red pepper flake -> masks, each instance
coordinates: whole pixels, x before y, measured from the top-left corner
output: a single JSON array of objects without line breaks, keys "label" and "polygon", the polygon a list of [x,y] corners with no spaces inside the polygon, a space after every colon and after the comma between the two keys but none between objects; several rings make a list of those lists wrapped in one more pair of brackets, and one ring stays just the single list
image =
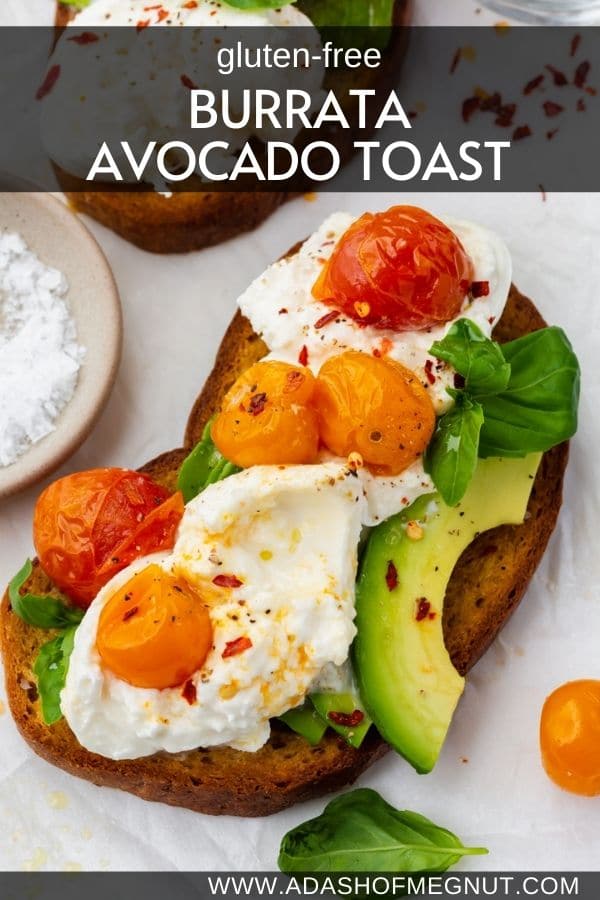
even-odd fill
[{"label": "red pepper flake", "polygon": [[577,111],[584,111],[586,110],[586,106],[585,102],[583,98],[579,98],[577,102],[576,107]]},{"label": "red pepper flake", "polygon": [[424,597],[420,597],[416,602],[417,606],[416,613],[415,617],[416,621],[421,621],[428,617],[430,610],[431,603]]},{"label": "red pepper flake", "polygon": [[219,587],[230,588],[239,588],[244,583],[234,575],[226,574],[221,574],[213,577],[212,583]]},{"label": "red pepper flake", "polygon": [[502,98],[500,93],[496,91],[490,95],[483,97],[480,101],[480,108],[482,111],[498,113],[502,106]]},{"label": "red pepper flake", "polygon": [[377,358],[381,358],[381,352],[376,346],[372,351],[372,355]]},{"label": "red pepper flake", "polygon": [[309,357],[308,352],[306,345],[303,345],[300,351],[298,356],[298,360],[299,364],[303,366],[307,366]]},{"label": "red pepper flake", "polygon": [[232,641],[226,643],[224,651],[222,653],[222,658],[225,659],[240,654],[253,646],[250,638],[243,636]]},{"label": "red pepper flake", "polygon": [[250,415],[256,416],[262,413],[266,407],[267,399],[267,394],[264,392],[260,392],[253,395],[249,401],[247,410]]},{"label": "red pepper flake", "polygon": [[571,40],[570,49],[570,56],[573,57],[575,56],[578,48],[581,41],[581,35],[576,33]]},{"label": "red pepper flake", "polygon": [[354,727],[359,725],[364,719],[364,714],[359,708],[350,713],[346,713],[337,711],[329,711],[327,718],[335,724],[344,727]]},{"label": "red pepper flake", "polygon": [[489,295],[490,289],[489,281],[472,281],[470,288],[470,292],[471,296],[475,299]]},{"label": "red pepper flake", "polygon": [[544,74],[540,74],[533,78],[528,82],[523,89],[523,95],[529,95],[542,84],[545,78]]},{"label": "red pepper flake", "polygon": [[531,136],[532,132],[530,127],[527,125],[518,126],[513,132],[512,139],[516,141]]},{"label": "red pepper flake", "polygon": [[36,99],[41,100],[51,92],[57,81],[60,75],[61,69],[60,65],[54,64],[48,71],[44,80],[36,92]]},{"label": "red pepper flake", "polygon": [[170,14],[168,10],[161,8],[163,9],[159,9],[159,11],[157,14],[157,23],[159,23],[165,19],[168,18],[169,14]]},{"label": "red pepper flake", "polygon": [[190,90],[196,89],[197,86],[195,84],[187,75],[184,74],[180,76],[180,80],[184,87],[188,88]]},{"label": "red pepper flake", "polygon": [[429,620],[434,620],[436,617],[436,612],[429,612],[427,617],[428,617]]},{"label": "red pepper flake", "polygon": [[286,314],[288,313],[288,309],[284,307],[283,307],[279,309],[278,314]]},{"label": "red pepper flake", "polygon": [[590,61],[583,61],[577,66],[574,77],[574,82],[575,86],[582,88],[584,87],[591,67]]},{"label": "red pepper flake", "polygon": [[557,127],[546,132],[546,136],[547,140],[552,140],[556,134],[559,130],[559,128]]},{"label": "red pepper flake", "polygon": [[393,561],[390,560],[388,563],[387,569],[385,577],[387,587],[390,592],[394,590],[398,585],[398,575],[396,567]]},{"label": "red pepper flake", "polygon": [[462,118],[465,123],[469,122],[475,112],[481,108],[481,98],[474,96],[464,100],[462,106]]},{"label": "red pepper flake", "polygon": [[189,1],[183,4],[183,8],[190,9],[194,9],[198,7],[198,3],[194,0],[187,0]]},{"label": "red pepper flake", "polygon": [[139,20],[136,25],[136,30],[138,33],[149,26],[150,24],[150,19],[145,19],[147,20]]},{"label": "red pepper flake", "polygon": [[189,679],[184,685],[181,692],[182,697],[187,701],[189,705],[193,705],[197,699],[197,690],[195,684]]},{"label": "red pepper flake", "polygon": [[136,605],[126,610],[127,611],[123,614],[122,621],[125,622],[130,619],[139,612],[139,606]]},{"label": "red pepper flake", "polygon": [[145,11],[151,11],[155,10],[160,9],[162,8],[162,4],[155,4],[157,5],[152,5],[143,7],[144,12]]},{"label": "red pepper flake", "polygon": [[552,74],[554,85],[559,87],[564,86],[568,84],[568,79],[564,73],[553,66],[548,64],[544,67]]},{"label": "red pepper flake", "polygon": [[542,201],[542,202],[546,202],[547,197],[546,192],[541,182],[538,186],[541,193]]},{"label": "red pepper flake", "polygon": [[513,104],[505,104],[499,108],[497,116],[495,120],[495,124],[501,127],[509,127],[512,125],[514,116],[516,111],[516,104],[512,103]]},{"label": "red pepper flake", "polygon": [[306,376],[301,372],[297,370],[293,370],[286,375],[286,383],[284,387],[284,393],[288,393],[296,391],[306,380]]},{"label": "red pepper flake", "polygon": [[432,371],[433,363],[432,359],[427,359],[424,367],[427,380],[432,385],[436,383],[436,378]]},{"label": "red pepper flake", "polygon": [[563,106],[552,101],[547,100],[543,104],[544,113],[548,117],[554,117],[560,114],[564,110]]},{"label": "red pepper flake", "polygon": [[85,31],[80,34],[68,38],[66,39],[70,41],[82,46],[97,42],[100,39],[96,33],[89,31]]},{"label": "red pepper flake", "polygon": [[460,61],[462,50],[460,46],[456,51],[454,55],[450,66],[449,73],[452,74],[455,72],[458,65]]},{"label": "red pepper flake", "polygon": [[314,325],[314,329],[319,329],[334,321],[338,316],[340,314],[338,310],[333,310],[326,314],[325,314],[316,321]]}]

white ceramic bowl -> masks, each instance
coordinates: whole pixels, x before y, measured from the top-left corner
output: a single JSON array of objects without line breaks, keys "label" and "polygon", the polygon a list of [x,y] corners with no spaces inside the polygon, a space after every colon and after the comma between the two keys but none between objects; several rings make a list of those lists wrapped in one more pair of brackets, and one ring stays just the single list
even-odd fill
[{"label": "white ceramic bowl", "polygon": [[77,326],[78,341],[86,350],[74,396],[56,420],[55,431],[30,447],[12,466],[0,467],[0,499],[16,492],[40,480],[58,467],[76,450],[91,431],[109,396],[117,373],[122,343],[122,315],[117,288],[110,268],[98,244],[85,227],[63,202],[48,194],[33,192],[1,192],[13,183],[0,177],[0,230],[17,231],[45,264],[59,268],[66,276],[70,285],[66,299]]}]

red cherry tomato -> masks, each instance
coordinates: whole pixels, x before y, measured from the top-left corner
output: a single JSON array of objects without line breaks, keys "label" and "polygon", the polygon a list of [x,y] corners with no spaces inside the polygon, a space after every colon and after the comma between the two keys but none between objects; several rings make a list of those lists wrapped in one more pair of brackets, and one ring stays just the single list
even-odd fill
[{"label": "red cherry tomato", "polygon": [[171,549],[174,543],[176,530],[183,514],[183,500],[180,492],[172,495],[146,475],[127,470],[105,468],[72,474],[58,480],[43,491],[36,505],[34,517],[34,543],[42,568],[58,587],[83,608],[87,608],[98,592],[115,574],[136,559],[153,552]]},{"label": "red cherry tomato", "polygon": [[473,278],[473,266],[457,236],[443,223],[422,209],[409,206],[395,206],[383,213],[362,215],[343,235],[314,285],[312,292],[314,297],[341,311],[359,323],[397,331],[420,330],[449,321],[459,313]]}]

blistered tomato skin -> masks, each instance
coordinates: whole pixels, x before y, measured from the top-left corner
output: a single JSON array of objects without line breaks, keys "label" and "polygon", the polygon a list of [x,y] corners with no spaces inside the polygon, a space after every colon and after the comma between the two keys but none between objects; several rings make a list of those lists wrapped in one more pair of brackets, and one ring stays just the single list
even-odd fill
[{"label": "blistered tomato skin", "polygon": [[411,465],[426,448],[431,438],[435,425],[435,413],[429,396],[415,374],[397,362],[354,351],[349,351],[327,361],[319,372],[315,394],[321,440],[330,451],[340,457],[357,451],[373,474],[396,475]]},{"label": "blistered tomato skin", "polygon": [[213,423],[211,432],[214,443],[225,457],[237,465],[245,468],[253,465],[306,464],[316,462],[318,447],[317,415],[313,405],[315,378],[307,368],[274,361],[256,363],[237,380],[224,399],[221,411]]},{"label": "blistered tomato skin", "polygon": [[96,646],[103,665],[117,677],[136,687],[162,689],[181,685],[203,665],[212,644],[212,628],[207,607],[200,596],[185,582],[172,576],[157,565],[150,565],[133,576],[104,606],[99,621]]},{"label": "blistered tomato skin", "polygon": [[540,724],[540,745],[544,769],[553,782],[565,790],[579,795],[595,796],[600,794],[600,681],[588,679],[569,682],[556,689],[546,700],[543,707]]},{"label": "blistered tomato skin", "polygon": [[106,468],[86,471],[66,476],[51,484],[39,497],[34,514],[34,543],[42,568],[57,586],[81,607],[87,608],[98,592],[114,575],[135,559],[152,552],[171,549],[174,544],[175,534],[183,513],[183,501],[180,494],[172,495],[145,475],[124,469]]},{"label": "blistered tomato skin", "polygon": [[313,287],[312,293],[315,298],[339,310],[358,323],[395,331],[422,330],[444,323],[458,316],[473,279],[473,265],[457,236],[438,219],[421,209],[409,206],[397,206],[378,214],[368,213],[359,218],[342,237]]}]

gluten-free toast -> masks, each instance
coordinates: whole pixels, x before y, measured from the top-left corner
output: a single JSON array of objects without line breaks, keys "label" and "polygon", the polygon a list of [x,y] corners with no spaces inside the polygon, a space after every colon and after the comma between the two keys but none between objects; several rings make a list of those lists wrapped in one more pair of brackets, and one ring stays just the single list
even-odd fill
[{"label": "gluten-free toast", "polygon": [[[80,746],[64,720],[49,728],[42,720],[32,667],[40,645],[48,639],[48,633],[28,626],[13,613],[6,593],[0,607],[0,643],[3,654],[8,702],[20,732],[36,753],[64,770],[95,783],[125,790],[141,797],[210,814],[257,816],[272,814],[295,803],[331,792],[354,781],[365,769],[386,753],[388,748],[373,728],[359,750],[351,747],[330,731],[316,748],[275,721],[269,743],[253,754],[226,748],[201,749],[174,755],[162,754],[135,760],[116,762],[91,753]],[[474,665],[493,640],[519,602],[544,551],[554,527],[561,503],[563,478],[569,447],[564,443],[545,453],[534,483],[525,522],[518,526],[502,526],[479,536],[460,558],[450,581],[445,600],[443,622],[446,645],[456,668],[463,675]],[[200,437],[206,423],[237,376],[264,355],[267,349],[245,318],[237,312],[222,342],[214,367],[190,414],[183,448],[167,452],[141,468],[159,482],[174,491],[180,463]],[[497,341],[506,341],[543,327],[545,322],[531,301],[513,287],[505,310],[493,333]],[[53,592],[53,586],[36,562],[27,588],[36,593]]]}]

